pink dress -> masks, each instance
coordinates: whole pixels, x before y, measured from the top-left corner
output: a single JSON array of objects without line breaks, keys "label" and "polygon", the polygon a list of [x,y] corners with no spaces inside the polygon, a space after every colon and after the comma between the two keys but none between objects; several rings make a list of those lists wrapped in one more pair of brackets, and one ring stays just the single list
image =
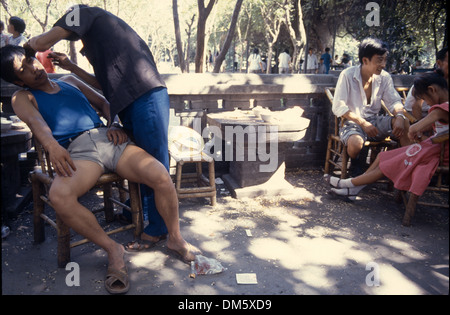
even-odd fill
[{"label": "pink dress", "polygon": [[[394,187],[400,190],[408,191],[416,195],[421,196],[427,188],[434,173],[439,164],[441,148],[441,144],[433,144],[430,138],[418,143],[405,147],[380,153],[380,162],[379,166],[382,173],[394,183]],[[448,101],[447,103],[436,105],[430,108],[429,113],[436,108],[440,108],[448,112],[449,110]],[[445,153],[444,162],[447,166],[449,161],[448,140],[445,144]],[[448,128],[448,126],[438,122],[434,126],[439,125],[440,129]]]}]

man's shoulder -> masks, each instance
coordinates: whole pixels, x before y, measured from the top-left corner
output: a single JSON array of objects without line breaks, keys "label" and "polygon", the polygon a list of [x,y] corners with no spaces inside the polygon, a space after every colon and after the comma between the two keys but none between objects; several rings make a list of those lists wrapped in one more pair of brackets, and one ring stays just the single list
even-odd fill
[{"label": "man's shoulder", "polygon": [[392,79],[392,77],[390,73],[385,70],[382,70],[380,76],[383,79]]},{"label": "man's shoulder", "polygon": [[16,98],[18,97],[22,97],[32,95],[32,93],[27,89],[20,89],[13,93],[12,98],[12,99],[16,97]]},{"label": "man's shoulder", "polygon": [[359,66],[350,66],[352,67],[345,68],[345,69],[341,71],[340,76],[349,77],[353,77],[358,70],[359,70]]},{"label": "man's shoulder", "polygon": [[31,101],[34,99],[34,95],[32,94],[30,90],[26,89],[22,89],[13,93],[11,100],[13,105],[16,106],[22,104],[27,101]]}]

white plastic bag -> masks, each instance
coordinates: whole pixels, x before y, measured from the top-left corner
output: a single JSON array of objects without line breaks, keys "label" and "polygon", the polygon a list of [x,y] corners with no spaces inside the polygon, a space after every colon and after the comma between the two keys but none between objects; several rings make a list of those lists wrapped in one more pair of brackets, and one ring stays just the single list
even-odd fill
[{"label": "white plastic bag", "polygon": [[203,151],[204,147],[204,141],[200,134],[193,129],[183,126],[178,126],[171,128],[168,138],[169,138],[169,150],[171,154],[181,157],[187,157],[194,156],[199,154]]},{"label": "white plastic bag", "polygon": [[220,262],[212,258],[208,258],[204,256],[200,255],[196,255],[194,261],[191,261],[191,272],[190,277],[195,278],[196,275],[217,274],[227,269],[225,268],[224,268]]}]

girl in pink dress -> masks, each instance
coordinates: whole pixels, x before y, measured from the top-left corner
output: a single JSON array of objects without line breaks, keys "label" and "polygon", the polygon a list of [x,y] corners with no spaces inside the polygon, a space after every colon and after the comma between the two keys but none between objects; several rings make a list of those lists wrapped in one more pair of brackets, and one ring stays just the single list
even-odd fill
[{"label": "girl in pink dress", "polygon": [[[410,140],[416,142],[411,145],[380,153],[374,162],[364,174],[354,178],[342,179],[325,175],[325,179],[332,187],[330,194],[337,196],[342,196],[349,200],[355,200],[358,193],[368,184],[373,183],[385,176],[389,178],[397,189],[411,192],[416,198],[422,195],[428,185],[439,164],[441,148],[441,143],[433,144],[431,138],[425,139],[421,132],[433,125],[436,133],[433,137],[448,130],[449,111],[448,98],[448,84],[441,74],[430,72],[417,77],[414,81],[415,97],[420,98],[430,104],[439,104],[431,107],[427,116],[409,128],[408,136]],[[447,166],[449,161],[448,139],[445,144],[445,153],[444,162]]]}]

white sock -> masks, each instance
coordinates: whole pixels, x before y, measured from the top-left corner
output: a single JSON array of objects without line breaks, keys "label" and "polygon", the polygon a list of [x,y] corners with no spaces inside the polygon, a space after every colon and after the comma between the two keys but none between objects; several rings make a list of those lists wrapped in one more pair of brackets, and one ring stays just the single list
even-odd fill
[{"label": "white sock", "polygon": [[338,188],[347,188],[356,187],[352,184],[351,179],[352,178],[343,179],[337,178],[339,177],[332,177],[334,176],[330,177],[330,184],[335,187]]},{"label": "white sock", "polygon": [[[349,196],[349,198],[354,200],[356,197],[356,195],[367,185],[360,185],[362,186],[357,186],[346,188],[332,188],[331,190],[337,194],[340,195],[345,196]],[[353,197],[355,198],[350,198]]]}]

